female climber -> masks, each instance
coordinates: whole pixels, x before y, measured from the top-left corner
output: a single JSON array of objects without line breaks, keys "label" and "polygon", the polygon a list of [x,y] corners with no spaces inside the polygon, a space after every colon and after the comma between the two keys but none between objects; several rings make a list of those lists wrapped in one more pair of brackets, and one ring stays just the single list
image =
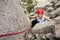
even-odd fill
[{"label": "female climber", "polygon": [[50,18],[46,16],[45,17],[44,10],[42,8],[38,8],[40,9],[37,9],[37,14],[33,16],[29,16],[31,19],[36,18],[36,19],[32,21],[32,23],[31,27],[34,27],[35,25],[35,24],[43,22],[46,20],[48,20],[49,22]]}]

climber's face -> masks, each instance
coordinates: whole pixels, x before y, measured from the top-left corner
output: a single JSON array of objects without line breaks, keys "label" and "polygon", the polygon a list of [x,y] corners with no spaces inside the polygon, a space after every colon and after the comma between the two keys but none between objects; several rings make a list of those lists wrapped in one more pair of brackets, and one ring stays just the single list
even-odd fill
[{"label": "climber's face", "polygon": [[43,17],[43,14],[38,14],[38,17],[41,18]]},{"label": "climber's face", "polygon": [[42,18],[44,11],[44,10],[40,8],[40,9],[37,10],[38,17],[41,18]]}]

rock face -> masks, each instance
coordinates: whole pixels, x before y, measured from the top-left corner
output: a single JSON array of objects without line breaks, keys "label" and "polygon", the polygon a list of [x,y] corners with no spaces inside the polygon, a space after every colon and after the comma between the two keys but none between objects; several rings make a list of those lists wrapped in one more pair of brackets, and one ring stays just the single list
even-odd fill
[{"label": "rock face", "polygon": [[55,18],[56,25],[55,26],[55,33],[57,38],[60,38],[60,16],[56,17],[58,18]]},{"label": "rock face", "polygon": [[[33,28],[33,31],[39,34],[40,37],[41,35],[40,39],[43,40],[41,38],[47,39],[45,38],[47,37],[48,38],[50,39],[50,35],[54,35],[55,29],[55,25],[54,27],[55,23],[54,21],[48,21],[50,22],[47,21],[45,22],[36,24]],[[46,36],[46,37],[45,37],[45,36]]]},{"label": "rock face", "polygon": [[56,24],[60,24],[60,16],[59,16],[54,19],[56,23]]},{"label": "rock face", "polygon": [[56,26],[55,29],[56,37],[59,38],[60,38],[60,24],[56,25],[54,26]]},{"label": "rock face", "polygon": [[42,30],[46,28],[48,28],[54,26],[54,21],[48,21],[50,22],[46,21],[45,22],[36,24],[34,28],[33,26],[33,30],[38,30],[38,29]]},{"label": "rock face", "polygon": [[37,0],[38,2],[38,4],[34,7],[36,8],[41,7],[45,7],[47,5],[51,5],[50,1],[51,3],[51,0],[44,0],[40,1],[42,0]]},{"label": "rock face", "polygon": [[[45,11],[46,12],[45,15],[46,15],[52,19],[53,19],[53,20],[56,23],[54,26],[55,26],[55,34],[56,34],[57,39],[59,37],[60,38],[60,35],[59,36],[60,32],[59,31],[60,31],[60,0],[43,0],[42,1],[40,0],[38,1],[37,5],[35,6],[35,8],[34,8],[34,12],[36,12],[38,8],[41,8],[41,7],[44,8]],[[46,28],[46,27],[49,26],[46,30],[48,30],[48,28],[53,26],[49,26],[50,22],[49,23],[46,23],[45,24],[44,23],[41,25],[40,23],[36,24],[35,27],[33,28],[35,30],[41,28],[41,29],[45,27]],[[41,26],[43,26],[42,28]],[[52,23],[51,23],[52,24]],[[47,25],[47,26],[46,25]],[[39,30],[40,31],[40,30]],[[59,40],[60,40],[60,39]]]},{"label": "rock face", "polygon": [[[2,34],[14,32],[19,32],[30,27],[30,23],[27,16],[25,15],[23,9],[19,3],[21,2],[18,0],[0,0],[0,34]],[[24,40],[23,35],[24,37],[24,33],[21,34],[12,36],[4,37],[0,38],[0,40]]]}]

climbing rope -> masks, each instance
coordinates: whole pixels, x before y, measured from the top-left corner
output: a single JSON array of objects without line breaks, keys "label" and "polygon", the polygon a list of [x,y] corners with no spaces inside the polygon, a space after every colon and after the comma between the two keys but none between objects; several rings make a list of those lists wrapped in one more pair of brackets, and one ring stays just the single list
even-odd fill
[{"label": "climbing rope", "polygon": [[4,34],[0,34],[0,37],[3,37],[10,36],[23,33],[29,30],[32,30],[32,28],[27,28],[29,29],[26,29],[20,32],[15,32]]}]

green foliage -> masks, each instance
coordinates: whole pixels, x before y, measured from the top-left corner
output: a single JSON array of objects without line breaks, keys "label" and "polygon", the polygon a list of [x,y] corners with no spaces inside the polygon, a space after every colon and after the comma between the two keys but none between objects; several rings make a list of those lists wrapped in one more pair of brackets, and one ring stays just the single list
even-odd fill
[{"label": "green foliage", "polygon": [[[21,0],[21,1],[26,3],[27,4],[26,7],[27,12],[30,13],[34,7],[33,2],[35,0]],[[26,13],[25,10],[24,13]]]},{"label": "green foliage", "polygon": [[22,0],[20,1],[25,2],[29,4],[32,4],[34,2],[31,0]]},{"label": "green foliage", "polygon": [[27,0],[28,5],[29,4],[32,4],[34,2],[31,0]]},{"label": "green foliage", "polygon": [[21,0],[22,2],[26,2],[28,0]]},{"label": "green foliage", "polygon": [[34,7],[34,5],[28,5],[27,7],[27,11],[30,13]]}]

